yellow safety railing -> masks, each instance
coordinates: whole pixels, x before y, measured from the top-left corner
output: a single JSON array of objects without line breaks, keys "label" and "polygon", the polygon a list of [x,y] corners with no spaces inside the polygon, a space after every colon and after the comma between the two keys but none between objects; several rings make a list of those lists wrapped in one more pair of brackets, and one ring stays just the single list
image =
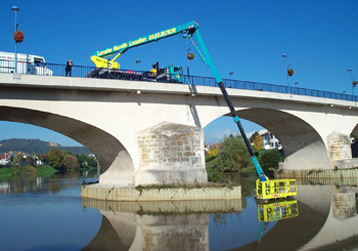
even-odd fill
[{"label": "yellow safety railing", "polygon": [[256,183],[256,198],[266,200],[280,198],[285,198],[291,196],[295,196],[297,193],[297,184],[295,179],[274,179],[272,180],[263,181],[257,180]]},{"label": "yellow safety railing", "polygon": [[299,215],[298,204],[297,200],[283,200],[285,201],[281,201],[265,204],[258,204],[257,206],[258,214],[258,218],[259,222],[269,222],[286,219],[296,217]]}]

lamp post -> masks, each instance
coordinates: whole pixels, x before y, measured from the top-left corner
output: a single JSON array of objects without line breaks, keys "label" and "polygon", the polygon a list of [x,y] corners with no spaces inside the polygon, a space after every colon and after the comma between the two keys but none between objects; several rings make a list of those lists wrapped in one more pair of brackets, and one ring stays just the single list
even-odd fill
[{"label": "lamp post", "polygon": [[287,89],[289,86],[289,77],[287,71],[288,73],[289,66],[287,62],[287,54],[282,54],[282,56],[285,60],[286,68],[287,82]]},{"label": "lamp post", "polygon": [[186,39],[186,50],[187,66],[187,75],[189,83],[190,85],[190,80],[189,65],[189,60],[188,56],[189,54],[190,48],[188,48],[188,39],[187,41],[188,36],[189,35],[185,34],[184,33],[183,38]]},{"label": "lamp post", "polygon": [[[18,27],[17,20],[17,13],[20,9],[16,6],[12,6],[12,8],[11,8],[15,13],[15,32],[16,32]],[[17,41],[15,41],[15,73],[17,73]]]},{"label": "lamp post", "polygon": [[355,101],[354,94],[354,89],[353,78],[352,69],[350,68],[346,70],[349,72],[350,72],[351,76],[351,81],[352,89],[352,93],[354,101]]}]

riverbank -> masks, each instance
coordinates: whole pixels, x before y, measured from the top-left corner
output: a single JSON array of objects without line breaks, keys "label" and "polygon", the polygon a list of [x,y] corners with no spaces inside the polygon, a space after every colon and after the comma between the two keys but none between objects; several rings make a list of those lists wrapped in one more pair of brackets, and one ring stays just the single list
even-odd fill
[{"label": "riverbank", "polygon": [[8,181],[14,178],[15,177],[23,176],[27,177],[31,176],[42,177],[47,177],[59,171],[55,169],[50,166],[41,166],[33,167],[27,166],[29,167],[6,167],[0,168],[0,180],[3,181]]}]

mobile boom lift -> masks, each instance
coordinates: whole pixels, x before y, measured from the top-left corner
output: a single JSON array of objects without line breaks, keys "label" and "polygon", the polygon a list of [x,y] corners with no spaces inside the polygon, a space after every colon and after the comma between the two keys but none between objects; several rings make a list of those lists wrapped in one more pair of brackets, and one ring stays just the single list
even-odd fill
[{"label": "mobile boom lift", "polygon": [[[269,180],[263,171],[255,155],[250,143],[242,126],[239,118],[224,85],[222,80],[201,36],[198,25],[194,20],[185,24],[176,26],[172,28],[143,37],[110,47],[94,53],[91,59],[98,68],[103,68],[119,70],[119,63],[114,61],[129,49],[176,35],[181,34],[186,34],[191,41],[198,54],[206,66],[210,67],[216,82],[220,88],[232,115],[234,121],[237,125],[241,135],[249,152],[258,176],[260,177],[264,176],[264,178],[258,179],[256,182],[256,199],[266,200],[278,198],[285,198],[289,196],[293,196],[297,194],[297,187],[295,179],[277,179]],[[110,60],[103,58],[116,54],[111,61]],[[197,44],[194,42],[193,37],[197,40]]]}]

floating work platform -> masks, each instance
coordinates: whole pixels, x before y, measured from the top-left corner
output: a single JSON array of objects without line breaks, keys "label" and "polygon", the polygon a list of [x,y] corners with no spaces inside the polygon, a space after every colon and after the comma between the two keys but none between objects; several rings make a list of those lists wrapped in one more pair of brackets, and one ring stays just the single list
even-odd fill
[{"label": "floating work platform", "polygon": [[122,187],[110,185],[94,184],[89,185],[83,185],[81,188],[81,196],[84,198],[88,198],[111,201],[180,201],[203,200],[222,200],[241,199],[241,186],[223,187],[189,187],[171,188],[159,187],[161,188],[143,187],[138,188],[132,187]]}]

